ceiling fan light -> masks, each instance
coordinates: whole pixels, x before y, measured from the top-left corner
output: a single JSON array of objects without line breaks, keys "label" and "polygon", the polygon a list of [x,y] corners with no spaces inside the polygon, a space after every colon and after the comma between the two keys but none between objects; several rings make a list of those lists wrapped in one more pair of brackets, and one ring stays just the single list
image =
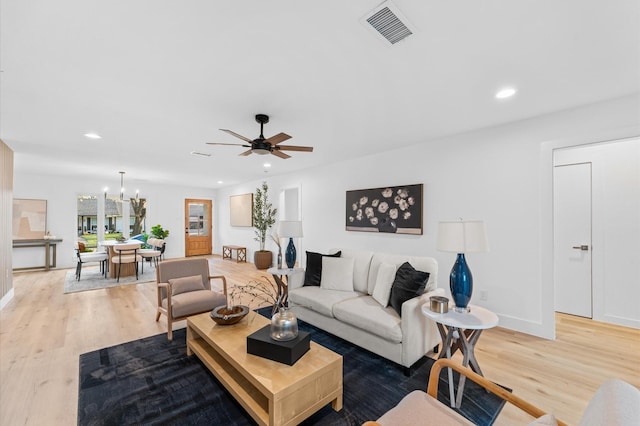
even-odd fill
[{"label": "ceiling fan light", "polygon": [[255,148],[251,151],[254,153],[260,155],[265,155],[270,154],[270,150],[261,148]]}]

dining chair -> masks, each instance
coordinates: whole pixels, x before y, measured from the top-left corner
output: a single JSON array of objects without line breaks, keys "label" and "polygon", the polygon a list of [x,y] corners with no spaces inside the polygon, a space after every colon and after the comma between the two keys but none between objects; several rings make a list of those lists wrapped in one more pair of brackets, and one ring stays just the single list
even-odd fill
[{"label": "dining chair", "polygon": [[161,245],[158,241],[163,241],[152,237],[148,238],[146,244],[152,248],[140,249],[139,254],[143,257],[142,266],[142,273],[144,273],[144,261],[146,260],[150,262],[150,265],[153,261],[154,266],[157,267],[159,258],[162,254],[158,247]]},{"label": "dining chair", "polygon": [[99,262],[100,264],[100,271],[106,278],[107,274],[108,266],[108,254],[105,252],[84,252],[80,250],[80,246],[78,242],[74,242],[77,261],[76,272],[75,276],[78,281],[80,280],[82,268],[82,265],[86,263]]},{"label": "dining chair", "polygon": [[126,243],[122,244],[117,244],[113,246],[114,254],[111,260],[114,266],[118,265],[117,274],[117,283],[119,281],[121,270],[123,264],[134,264],[136,279],[138,279],[138,263],[143,260],[139,254],[140,244],[136,243],[131,243],[129,244]]}]

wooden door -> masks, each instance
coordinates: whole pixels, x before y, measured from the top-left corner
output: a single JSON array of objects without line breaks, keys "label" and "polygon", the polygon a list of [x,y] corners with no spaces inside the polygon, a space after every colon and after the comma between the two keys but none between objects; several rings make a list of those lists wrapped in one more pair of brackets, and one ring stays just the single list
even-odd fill
[{"label": "wooden door", "polygon": [[592,319],[592,293],[591,216],[591,163],[555,166],[554,173],[554,256],[555,311],[586,317]]},{"label": "wooden door", "polygon": [[211,200],[185,199],[185,257],[212,254],[212,204]]}]

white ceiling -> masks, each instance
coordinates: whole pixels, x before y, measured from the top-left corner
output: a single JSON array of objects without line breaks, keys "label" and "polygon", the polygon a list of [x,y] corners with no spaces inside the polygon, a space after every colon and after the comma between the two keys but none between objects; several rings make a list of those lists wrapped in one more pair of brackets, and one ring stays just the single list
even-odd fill
[{"label": "white ceiling", "polygon": [[[279,174],[413,144],[424,143],[438,137],[522,119],[640,91],[640,2],[636,0],[495,0],[473,1],[398,0],[394,2],[414,27],[416,33],[394,46],[386,45],[361,23],[361,18],[379,4],[379,0],[272,1],[172,0],[0,0],[1,24],[0,138],[15,151],[15,171],[94,177],[116,186],[120,170],[127,171],[126,180],[162,182],[214,188],[264,178],[263,162],[271,162],[270,174]],[[255,113],[268,113],[272,121],[265,126],[265,138],[283,131],[294,137],[285,144],[314,146],[314,153],[293,152],[287,161],[273,156],[238,156],[245,148],[206,145],[205,142],[241,142],[218,129],[225,127],[252,139],[260,135]],[[517,96],[498,102],[493,96],[496,90],[509,84],[518,88]],[[103,137],[95,142],[82,135],[94,131]],[[212,154],[207,158],[190,155],[191,150]]]}]

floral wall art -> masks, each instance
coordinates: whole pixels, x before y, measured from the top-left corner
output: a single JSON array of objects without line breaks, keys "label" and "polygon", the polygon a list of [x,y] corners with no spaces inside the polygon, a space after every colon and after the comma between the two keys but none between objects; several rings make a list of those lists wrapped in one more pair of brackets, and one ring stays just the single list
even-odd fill
[{"label": "floral wall art", "polygon": [[416,184],[412,185],[394,186],[380,188],[346,191],[346,230],[351,231],[378,232],[422,235],[423,184]]}]

